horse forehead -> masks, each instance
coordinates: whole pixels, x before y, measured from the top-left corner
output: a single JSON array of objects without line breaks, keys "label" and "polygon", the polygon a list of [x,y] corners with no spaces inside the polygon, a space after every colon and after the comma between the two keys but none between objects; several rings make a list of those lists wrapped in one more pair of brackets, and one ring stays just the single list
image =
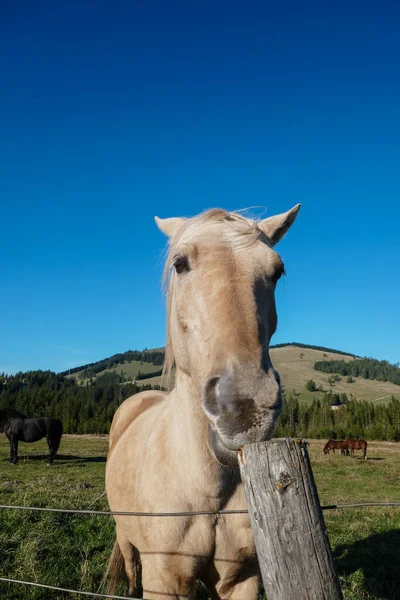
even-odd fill
[{"label": "horse forehead", "polygon": [[216,243],[228,237],[237,236],[246,236],[250,233],[257,237],[261,234],[261,230],[258,229],[255,223],[245,219],[239,219],[232,217],[229,214],[224,216],[202,216],[187,220],[186,223],[178,235],[182,241],[188,241],[210,237]]},{"label": "horse forehead", "polygon": [[280,256],[272,247],[262,232],[256,229],[250,230],[250,225],[246,227],[240,221],[238,227],[232,227],[231,221],[219,221],[217,222],[207,222],[200,225],[194,223],[186,228],[171,249],[173,255],[182,254],[187,255],[194,259],[214,256],[215,255],[228,257],[233,255],[247,262],[259,262],[276,267],[282,263]]}]

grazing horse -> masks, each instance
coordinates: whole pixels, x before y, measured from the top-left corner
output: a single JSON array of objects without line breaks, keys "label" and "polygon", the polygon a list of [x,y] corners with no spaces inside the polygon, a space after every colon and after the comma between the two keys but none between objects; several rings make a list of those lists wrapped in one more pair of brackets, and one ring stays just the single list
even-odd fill
[{"label": "grazing horse", "polygon": [[366,459],[367,449],[368,444],[365,440],[355,439],[348,439],[343,442],[344,446],[344,449],[346,449],[348,455],[350,453],[354,455],[356,449],[357,450],[361,450],[363,453],[363,458]]},{"label": "grazing horse", "polygon": [[348,444],[348,440],[341,440],[340,443],[340,454],[342,455],[346,455],[348,456],[350,454]]},{"label": "grazing horse", "polygon": [[324,454],[329,454],[329,453],[332,449],[333,453],[334,455],[335,453],[335,449],[340,449],[341,447],[341,442],[340,440],[336,440],[330,439],[326,444],[323,450]]},{"label": "grazing horse", "polygon": [[[293,223],[301,205],[297,205],[286,213],[257,222],[235,213],[214,209],[192,218],[155,219],[159,229],[169,237],[169,250],[166,263],[167,299],[167,340],[165,369],[167,376],[174,364],[176,369],[175,385],[171,392],[145,391],[129,398],[118,409],[111,425],[106,473],[106,487],[110,508],[114,511],[166,512],[215,511],[247,508],[238,466],[237,453],[245,443],[265,441],[272,437],[283,403],[279,375],[273,368],[269,354],[269,344],[276,327],[275,287],[285,268],[274,247]],[[141,562],[143,595],[147,600],[194,600],[196,578],[205,584],[213,600],[256,600],[259,586],[259,570],[249,515],[215,515],[158,518],[115,515],[116,540],[108,568],[111,594],[117,588],[120,577],[127,576],[130,596],[136,592],[139,557]]]},{"label": "grazing horse", "polygon": [[49,449],[49,455],[47,460],[47,464],[51,464],[59,447],[63,429],[61,421],[57,419],[48,417],[34,418],[27,418],[21,413],[13,409],[0,410],[0,433],[4,433],[8,439],[10,444],[10,462],[14,464],[18,463],[18,441],[35,442],[45,437],[47,441]]}]

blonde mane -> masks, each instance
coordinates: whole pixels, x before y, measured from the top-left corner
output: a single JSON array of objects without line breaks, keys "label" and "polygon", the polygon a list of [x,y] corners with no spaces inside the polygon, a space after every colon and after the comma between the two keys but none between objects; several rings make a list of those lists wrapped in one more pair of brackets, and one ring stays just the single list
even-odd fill
[{"label": "blonde mane", "polygon": [[229,227],[222,238],[217,240],[213,239],[213,244],[228,244],[236,249],[241,249],[251,247],[261,239],[272,247],[271,240],[258,228],[258,221],[243,216],[235,212],[231,212],[221,209],[210,209],[190,219],[185,220],[175,236],[170,240],[163,275],[163,286],[167,299],[167,323],[165,357],[163,366],[162,383],[166,383],[167,389],[171,389],[171,376],[175,361],[172,346],[169,322],[173,284],[172,269],[178,245],[186,237],[191,238],[201,227],[211,227],[216,224],[227,223]]}]

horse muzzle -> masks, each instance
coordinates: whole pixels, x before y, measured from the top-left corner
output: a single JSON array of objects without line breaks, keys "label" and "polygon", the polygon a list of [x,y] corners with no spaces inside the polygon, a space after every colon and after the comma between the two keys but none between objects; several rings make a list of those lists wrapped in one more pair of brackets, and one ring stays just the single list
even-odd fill
[{"label": "horse muzzle", "polygon": [[219,441],[229,450],[237,451],[246,444],[264,441],[272,438],[279,415],[283,405],[279,375],[272,367],[266,371],[244,364],[238,364],[226,368],[218,375],[211,376],[206,381],[203,388],[203,409],[212,423],[212,427],[218,434]]}]

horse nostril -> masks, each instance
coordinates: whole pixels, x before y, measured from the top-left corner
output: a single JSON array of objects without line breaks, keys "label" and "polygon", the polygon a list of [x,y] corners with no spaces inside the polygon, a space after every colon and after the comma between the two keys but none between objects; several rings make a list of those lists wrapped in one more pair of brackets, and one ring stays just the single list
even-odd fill
[{"label": "horse nostril", "polygon": [[218,391],[219,384],[219,376],[214,376],[207,379],[204,385],[203,400],[203,409],[211,415],[216,417],[219,413],[218,397],[219,389]]},{"label": "horse nostril", "polygon": [[204,393],[207,394],[214,392],[215,393],[217,385],[219,381],[219,376],[214,376],[207,379],[204,388]]}]

